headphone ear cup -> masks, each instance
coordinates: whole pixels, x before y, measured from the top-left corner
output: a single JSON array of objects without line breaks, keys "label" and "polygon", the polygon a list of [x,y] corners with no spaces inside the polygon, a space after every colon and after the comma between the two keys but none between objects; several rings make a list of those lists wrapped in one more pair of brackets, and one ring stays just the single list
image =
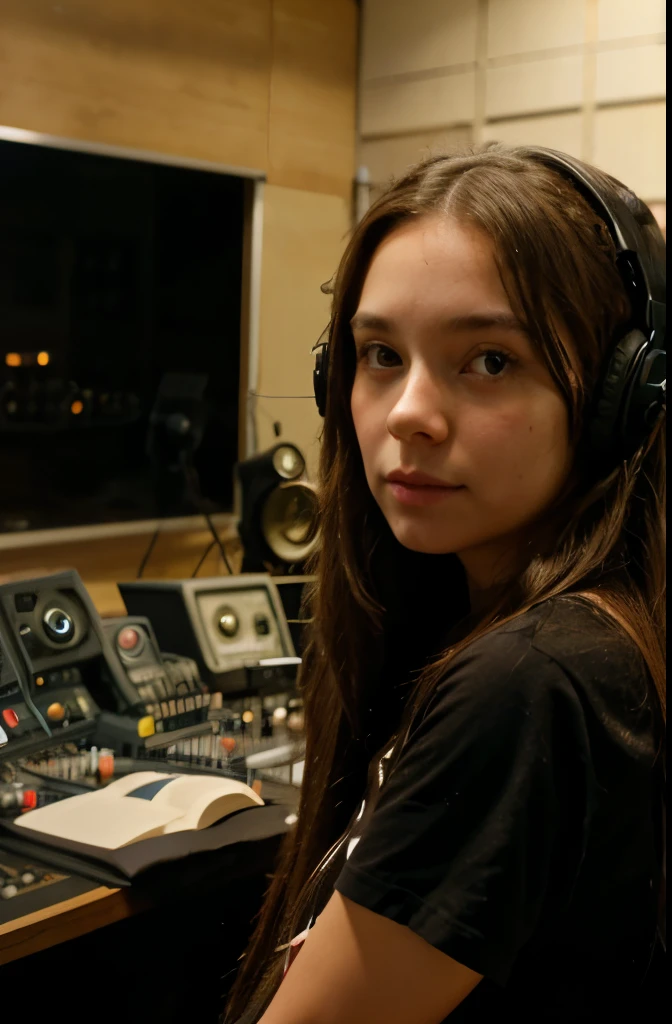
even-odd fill
[{"label": "headphone ear cup", "polygon": [[329,357],[329,345],[325,343],[317,350],[315,360],[315,366],[313,372],[313,384],[316,403],[320,416],[324,418],[326,410]]},{"label": "headphone ear cup", "polygon": [[632,382],[633,370],[639,362],[638,356],[647,343],[645,336],[640,330],[631,330],[617,344],[611,354],[602,378],[599,384],[593,404],[593,411],[589,421],[587,433],[591,455],[593,459],[604,457],[615,448],[622,445],[627,433],[627,424],[623,422],[625,410],[625,402]]}]

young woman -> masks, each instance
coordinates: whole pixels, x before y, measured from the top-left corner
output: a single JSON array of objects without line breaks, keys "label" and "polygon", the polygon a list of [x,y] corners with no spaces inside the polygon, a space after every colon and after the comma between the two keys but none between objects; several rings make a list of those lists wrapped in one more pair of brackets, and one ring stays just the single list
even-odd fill
[{"label": "young woman", "polygon": [[[287,841],[230,1002],[227,1020],[268,1024],[434,1024],[513,1019],[521,1023],[647,1020],[646,1000],[655,972],[661,879],[662,772],[664,727],[664,352],[633,373],[633,359],[649,336],[664,351],[664,242],[647,208],[623,186],[595,169],[540,150],[492,146],[465,154],[431,159],[409,172],[375,203],[355,232],[335,278],[321,463],[322,537],[311,604],[313,623],[301,673],[306,709],[306,766],[297,825]],[[616,210],[639,249],[643,275],[620,243],[607,212]]]}]

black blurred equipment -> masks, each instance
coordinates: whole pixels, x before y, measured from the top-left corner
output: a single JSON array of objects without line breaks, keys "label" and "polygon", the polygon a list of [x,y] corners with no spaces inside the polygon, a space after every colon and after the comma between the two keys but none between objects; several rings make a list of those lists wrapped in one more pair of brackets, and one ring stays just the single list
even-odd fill
[{"label": "black blurred equipment", "polygon": [[[211,518],[209,510],[203,496],[194,457],[203,440],[207,410],[205,393],[208,383],[208,375],[200,373],[171,373],[163,375],[150,417],[147,439],[147,453],[150,459],[155,490],[160,515],[175,515],[201,512],[205,517],[214,540],[230,575],[232,571],[224,546]],[[156,534],[146,556],[150,554]]]},{"label": "black blurred equipment", "polygon": [[150,415],[146,449],[150,460],[160,516],[194,511],[193,505],[197,503],[198,485],[194,467],[194,455],[202,442],[205,422],[205,392],[208,381],[207,375],[200,373],[171,373],[164,374]]},{"label": "black blurred equipment", "polygon": [[267,571],[274,575],[301,574],[306,558],[315,550],[319,540],[319,510],[316,490],[305,478],[305,458],[295,445],[283,441],[238,463],[236,468],[241,518],[237,526],[243,549],[242,573]]}]

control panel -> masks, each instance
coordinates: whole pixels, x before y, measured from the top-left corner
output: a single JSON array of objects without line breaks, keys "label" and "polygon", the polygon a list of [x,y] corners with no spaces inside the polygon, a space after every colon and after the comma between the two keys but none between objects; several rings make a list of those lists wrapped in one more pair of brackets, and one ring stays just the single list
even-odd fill
[{"label": "control panel", "polygon": [[[242,574],[238,576],[182,580],[143,580],[119,584],[119,589],[129,614],[145,616],[151,621],[162,650],[175,650],[197,662],[201,679],[212,689],[227,693],[241,692],[257,684],[247,670],[253,670],[267,662],[284,663],[285,685],[289,688],[295,679],[297,658],[279,592],[269,574]],[[276,681],[279,689],[283,673],[277,673]]]},{"label": "control panel", "polygon": [[0,772],[29,771],[36,775],[92,785],[106,784],[110,778],[154,764],[189,771],[220,772],[249,782],[262,777],[298,782],[295,765],[303,756],[303,707],[284,662],[295,672],[296,665],[279,601],[265,581],[242,578],[234,586],[194,588],[189,607],[209,626],[210,657],[243,673],[243,692],[224,692],[204,682],[196,658],[160,650],[153,621],[139,613],[101,621],[76,572],[0,586]]},{"label": "control panel", "polygon": [[266,589],[251,587],[238,589],[231,596],[210,592],[197,592],[195,598],[201,620],[210,626],[206,633],[213,661],[219,671],[226,671],[245,665],[255,665],[260,659],[281,658],[287,653],[281,637],[275,610],[272,606]]}]

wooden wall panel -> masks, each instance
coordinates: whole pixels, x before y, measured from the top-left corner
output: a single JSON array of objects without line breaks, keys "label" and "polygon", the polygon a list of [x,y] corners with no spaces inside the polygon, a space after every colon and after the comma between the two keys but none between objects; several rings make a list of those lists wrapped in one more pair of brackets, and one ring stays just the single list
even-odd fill
[{"label": "wooden wall panel", "polygon": [[59,5],[47,0],[1,0],[0,72],[0,124],[94,142],[144,149],[260,169],[266,168],[271,54],[271,0],[128,0],[71,0]]},{"label": "wooden wall panel", "polygon": [[367,82],[373,79],[403,75],[468,63],[476,59],[477,8],[479,0],[450,0],[449,9],[445,0],[363,0],[361,80]]},{"label": "wooden wall panel", "polygon": [[356,130],[357,12],[354,0],[273,0],[273,55],[270,98],[268,172],[268,183],[350,197],[354,172]]}]

